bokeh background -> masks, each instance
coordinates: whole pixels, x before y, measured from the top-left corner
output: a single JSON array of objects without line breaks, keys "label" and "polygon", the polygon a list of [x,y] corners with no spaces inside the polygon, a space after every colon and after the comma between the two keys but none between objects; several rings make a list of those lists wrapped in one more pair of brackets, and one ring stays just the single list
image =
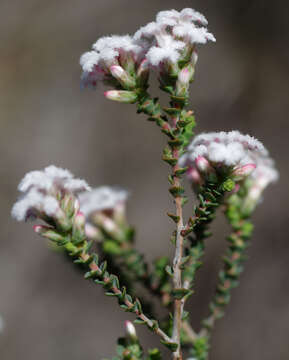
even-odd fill
[{"label": "bokeh background", "polygon": [[[254,216],[256,227],[247,265],[240,287],[235,290],[225,318],[218,322],[213,338],[211,360],[276,359],[287,360],[289,356],[289,300],[288,273],[289,246],[288,237],[288,171],[288,110],[288,1],[240,0],[192,0],[135,0],[61,0],[0,0],[0,150],[1,156],[0,185],[0,313],[4,321],[4,328],[0,334],[0,360],[36,359],[51,360],[101,359],[114,354],[115,341],[123,331],[123,323],[130,315],[120,312],[114,301],[104,296],[101,289],[82,279],[81,275],[58,254],[48,250],[45,242],[34,234],[30,226],[17,223],[10,219],[10,209],[17,196],[16,187],[25,172],[52,164],[68,168],[94,186],[105,184],[116,184],[127,187],[132,193],[128,210],[130,222],[138,228],[137,246],[149,260],[166,252],[170,254],[168,239],[173,226],[164,212],[172,206],[167,191],[167,165],[160,161],[164,138],[153,124],[146,121],[144,116],[136,116],[134,106],[108,102],[102,95],[102,89],[81,91],[79,84],[80,69],[78,62],[80,54],[87,50],[98,37],[113,33],[133,33],[139,26],[152,20],[157,11],[174,8],[192,7],[204,13],[209,20],[209,28],[216,35],[217,43],[200,48],[196,79],[191,92],[191,104],[197,115],[199,132],[237,129],[257,137],[268,147],[276,161],[281,174],[279,183],[267,190],[264,201]],[[213,292],[221,254],[225,247],[224,234],[229,230],[221,216],[214,226],[215,236],[209,240],[205,266],[200,270],[197,293],[189,303],[192,314],[192,322],[195,326],[207,312],[208,303]],[[158,340],[147,333],[146,329],[139,329],[145,347],[158,344]]]}]

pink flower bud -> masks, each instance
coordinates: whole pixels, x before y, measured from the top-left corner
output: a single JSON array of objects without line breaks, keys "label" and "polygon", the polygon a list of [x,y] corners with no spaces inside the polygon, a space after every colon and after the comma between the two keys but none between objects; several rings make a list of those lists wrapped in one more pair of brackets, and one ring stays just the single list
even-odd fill
[{"label": "pink flower bud", "polygon": [[33,229],[36,233],[41,235],[43,232],[48,231],[46,230],[50,228],[49,227],[41,225],[35,225],[34,224]]},{"label": "pink flower bud", "polygon": [[59,234],[52,228],[47,226],[39,225],[34,225],[33,228],[36,233],[48,239],[56,242],[61,241],[63,241],[63,237]]},{"label": "pink flower bud", "polygon": [[241,180],[248,176],[256,169],[256,165],[252,163],[251,164],[247,164],[241,167],[235,168],[232,174],[236,178]]},{"label": "pink flower bud", "polygon": [[206,158],[202,156],[198,156],[195,160],[195,163],[198,170],[202,173],[209,173],[214,172],[214,170],[212,166],[211,166],[209,162]]},{"label": "pink flower bud", "polygon": [[111,90],[104,93],[105,97],[108,99],[125,103],[135,103],[137,100],[137,95],[136,93],[132,91],[118,90]]},{"label": "pink flower bud", "polygon": [[77,229],[83,229],[84,231],[85,223],[85,218],[84,214],[80,211],[78,211],[74,219],[74,223],[75,227],[79,228]]},{"label": "pink flower bud", "polygon": [[137,336],[135,328],[132,322],[130,321],[125,321],[125,326],[127,335],[133,340],[137,340]]},{"label": "pink flower bud", "polygon": [[235,186],[233,190],[232,191],[233,194],[238,192],[240,189],[240,184],[235,184]]},{"label": "pink flower bud", "polygon": [[112,75],[118,79],[119,78],[123,78],[121,77],[125,76],[125,72],[123,68],[121,66],[117,65],[114,65],[110,67],[110,71]]},{"label": "pink flower bud", "polygon": [[147,84],[149,76],[149,63],[147,59],[144,59],[140,64],[137,71],[137,75],[138,85],[142,87],[143,86]]},{"label": "pink flower bud", "polygon": [[191,73],[189,69],[187,68],[189,67],[186,67],[182,69],[179,74],[178,77],[179,82],[183,84],[188,84],[190,80],[191,76]]},{"label": "pink flower bud", "polygon": [[182,69],[178,74],[178,79],[176,85],[176,89],[178,97],[179,96],[185,96],[188,90],[189,85],[191,80],[192,80],[193,70],[193,68],[192,67],[188,65],[188,66]]},{"label": "pink flower bud", "polygon": [[193,183],[197,185],[201,185],[203,181],[201,176],[198,170],[194,167],[190,167],[187,171],[187,175],[188,177]]},{"label": "pink flower bud", "polygon": [[136,83],[135,82],[134,78],[129,75],[121,66],[117,65],[114,65],[110,67],[110,71],[113,77],[117,79],[123,87],[128,88],[135,88]]},{"label": "pink flower bud", "polygon": [[85,225],[85,233],[88,238],[96,240],[96,241],[100,241],[102,239],[102,235],[99,229],[98,229],[94,226],[88,223],[86,224]]}]

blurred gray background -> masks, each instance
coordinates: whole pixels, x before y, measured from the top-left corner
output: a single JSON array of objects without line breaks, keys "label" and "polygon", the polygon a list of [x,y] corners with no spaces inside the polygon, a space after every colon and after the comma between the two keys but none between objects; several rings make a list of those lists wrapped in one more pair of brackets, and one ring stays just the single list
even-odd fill
[{"label": "blurred gray background", "polygon": [[[289,300],[288,273],[289,244],[288,239],[288,129],[288,1],[249,1],[221,0],[217,1],[153,0],[140,1],[122,0],[49,0],[0,0],[0,104],[1,198],[0,283],[0,312],[6,325],[0,336],[0,358],[4,360],[29,359],[53,360],[99,359],[114,354],[115,341],[123,331],[123,321],[132,316],[120,311],[113,300],[104,296],[100,288],[82,279],[81,274],[58,254],[48,250],[44,241],[33,233],[29,225],[16,223],[10,219],[10,209],[17,196],[16,187],[25,172],[52,164],[68,168],[78,176],[87,179],[91,185],[116,184],[127,187],[132,193],[128,210],[131,223],[138,228],[137,246],[150,260],[164,252],[171,254],[168,238],[174,226],[164,213],[173,206],[167,192],[167,178],[168,166],[160,161],[164,138],[154,124],[147,122],[144,116],[136,116],[134,106],[108,102],[102,95],[103,89],[81,91],[79,86],[80,68],[78,64],[79,57],[100,36],[116,33],[133,33],[139,26],[153,20],[157,11],[174,8],[192,7],[204,13],[209,21],[209,29],[216,35],[217,43],[200,48],[196,77],[191,93],[191,106],[196,112],[198,123],[197,131],[228,130],[237,129],[255,136],[267,146],[276,160],[281,176],[279,183],[267,190],[263,204],[257,210],[254,218],[256,226],[247,266],[239,288],[235,290],[225,318],[218,322],[213,338],[211,360],[274,359],[289,359]],[[209,240],[205,266],[200,270],[197,293],[189,303],[192,314],[192,323],[197,326],[200,319],[207,314],[207,306],[214,289],[221,254],[225,245],[224,234],[229,230],[221,216],[214,226],[215,236]],[[144,347],[158,345],[158,340],[142,328],[138,331],[142,335]]]}]

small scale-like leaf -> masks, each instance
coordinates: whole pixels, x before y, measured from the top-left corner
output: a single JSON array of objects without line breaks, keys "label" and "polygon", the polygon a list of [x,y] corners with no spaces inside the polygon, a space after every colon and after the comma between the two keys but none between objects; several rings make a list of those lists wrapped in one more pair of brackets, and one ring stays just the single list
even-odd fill
[{"label": "small scale-like leaf", "polygon": [[180,217],[176,215],[171,213],[167,213],[168,216],[176,223],[178,223],[180,219]]},{"label": "small scale-like leaf", "polygon": [[172,290],[172,295],[173,295],[175,299],[180,300],[184,298],[186,295],[186,297],[190,296],[193,292],[192,290],[184,288],[177,288]]},{"label": "small scale-like leaf", "polygon": [[169,265],[168,264],[165,268],[167,274],[171,277],[173,277],[174,274],[173,271],[172,267]]},{"label": "small scale-like leaf", "polygon": [[164,340],[159,341],[173,352],[175,352],[177,350],[178,346],[178,344],[173,342],[168,342]]}]

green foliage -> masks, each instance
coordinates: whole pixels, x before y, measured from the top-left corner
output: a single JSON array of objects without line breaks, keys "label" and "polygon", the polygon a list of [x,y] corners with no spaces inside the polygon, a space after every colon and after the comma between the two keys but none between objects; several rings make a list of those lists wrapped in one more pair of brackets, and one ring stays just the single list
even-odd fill
[{"label": "green foliage", "polygon": [[204,337],[199,337],[194,343],[193,349],[192,352],[192,356],[197,360],[207,360],[208,356],[209,346],[208,342],[208,338]]},{"label": "green foliage", "polygon": [[118,339],[117,348],[116,347],[117,356],[113,357],[112,360],[139,360],[143,359],[143,351],[141,346],[138,341],[132,341],[126,337],[124,337]]}]

